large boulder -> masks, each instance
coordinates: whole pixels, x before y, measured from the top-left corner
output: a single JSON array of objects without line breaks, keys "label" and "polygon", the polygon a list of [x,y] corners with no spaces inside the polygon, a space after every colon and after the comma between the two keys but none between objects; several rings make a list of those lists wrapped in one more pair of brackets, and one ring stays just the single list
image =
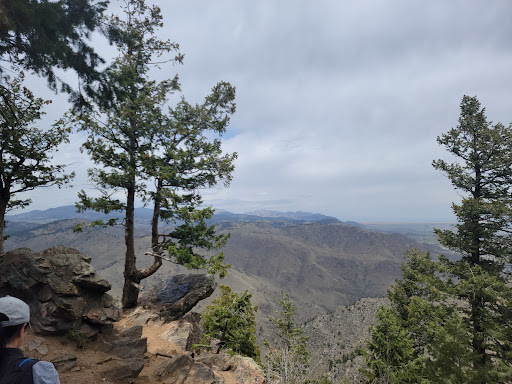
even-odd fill
[{"label": "large boulder", "polygon": [[158,310],[161,316],[170,321],[178,319],[187,313],[200,301],[210,296],[216,288],[214,277],[203,274],[192,274],[190,275],[177,275],[170,279],[156,285],[147,292],[142,294],[139,300],[139,304],[146,307]]},{"label": "large boulder", "polygon": [[[143,308],[139,306],[133,310],[126,313],[121,324],[125,327],[117,336],[116,340],[105,344],[103,350],[113,354],[112,348],[116,341],[129,337],[137,338],[143,335],[147,340],[147,344],[149,356],[148,367],[144,374],[148,376],[144,382],[167,384],[208,384],[213,383],[264,384],[265,376],[262,370],[253,359],[246,357],[229,354],[223,351],[217,354],[209,352],[205,353],[191,352],[192,344],[199,344],[199,325],[200,317],[198,313],[190,312],[175,321],[167,321],[160,316],[158,308]],[[119,355],[129,355],[128,351],[120,350]]]},{"label": "large boulder", "polygon": [[88,337],[93,337],[100,332],[108,332],[112,330],[112,323],[121,319],[121,310],[118,303],[107,292],[111,286],[107,281],[98,277],[90,263],[91,258],[74,249],[62,246],[57,246],[40,252],[33,252],[29,249],[22,248],[7,252],[4,256],[0,265],[0,296],[9,295],[18,297],[26,301],[31,309],[31,324],[35,331],[42,334],[62,334],[70,330],[81,333]]}]

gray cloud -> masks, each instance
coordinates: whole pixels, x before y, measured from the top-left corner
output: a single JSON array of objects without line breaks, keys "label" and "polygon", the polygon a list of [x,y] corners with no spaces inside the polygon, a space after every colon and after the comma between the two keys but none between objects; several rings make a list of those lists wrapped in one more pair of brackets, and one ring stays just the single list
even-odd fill
[{"label": "gray cloud", "polygon": [[[161,78],[180,74],[184,96],[199,103],[219,79],[229,81],[237,87],[237,113],[224,140],[225,150],[239,152],[234,181],[229,189],[218,188],[205,192],[206,202],[222,208],[239,212],[260,208],[316,211],[337,216],[343,220],[452,220],[450,202],[459,199],[446,178],[432,169],[431,160],[448,156],[436,143],[436,137],[457,124],[460,98],[465,94],[476,95],[487,109],[489,119],[507,124],[512,120],[509,104],[512,79],[512,4],[508,1],[393,1],[276,1],[200,0],[191,2],[173,0],[161,3],[165,26],[160,35],[178,42],[185,57],[184,66],[172,66],[156,74]],[[51,206],[42,191],[33,208]],[[67,189],[60,201],[72,200],[76,191]],[[62,151],[72,158],[77,152],[73,146]],[[82,170],[77,185],[88,186]],[[84,170],[88,162],[82,157],[77,161]]]}]

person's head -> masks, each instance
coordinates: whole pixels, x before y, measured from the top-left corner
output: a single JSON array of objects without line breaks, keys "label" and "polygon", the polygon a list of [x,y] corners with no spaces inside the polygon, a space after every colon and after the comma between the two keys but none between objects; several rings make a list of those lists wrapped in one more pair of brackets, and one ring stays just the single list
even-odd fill
[{"label": "person's head", "polygon": [[28,305],[23,301],[14,297],[8,296],[0,298],[0,348],[3,349],[9,344],[14,344],[15,348],[21,346],[25,337],[26,329],[30,320],[30,310]]}]

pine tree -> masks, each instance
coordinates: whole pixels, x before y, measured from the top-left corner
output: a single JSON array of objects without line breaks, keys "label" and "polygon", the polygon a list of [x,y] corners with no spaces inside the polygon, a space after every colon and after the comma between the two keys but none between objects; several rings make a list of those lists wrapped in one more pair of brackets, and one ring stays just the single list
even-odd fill
[{"label": "pine tree", "polygon": [[438,274],[438,264],[433,261],[430,254],[414,249],[405,253],[406,261],[402,266],[402,276],[388,292],[390,306],[381,307],[377,314],[377,325],[371,330],[371,337],[363,353],[368,367],[362,370],[369,383],[464,383],[466,379],[462,367],[470,361],[467,341],[467,333],[461,323],[461,318],[454,305],[445,302],[447,284]]},{"label": "pine tree", "polygon": [[265,341],[265,345],[268,350],[266,357],[267,369],[267,378],[271,383],[278,382],[288,384],[313,383],[316,381],[307,379],[310,373],[310,352],[307,347],[308,337],[304,334],[304,330],[300,325],[295,322],[294,317],[296,309],[287,293],[281,292],[282,296],[279,302],[280,306],[280,310],[276,311],[276,316],[269,318],[275,334],[273,342]]},{"label": "pine tree", "polygon": [[363,374],[367,377],[369,383],[383,382],[388,383],[413,383],[417,382],[414,378],[416,375],[415,369],[416,358],[414,348],[414,340],[409,337],[407,330],[401,322],[399,316],[389,308],[385,307],[381,307],[376,315],[378,323],[372,330],[371,339],[367,345],[367,349],[362,352],[367,362],[367,368],[362,370]]},{"label": "pine tree", "polygon": [[[437,138],[459,161],[450,164],[442,160],[433,161],[434,167],[447,174],[452,183],[462,193],[462,204],[452,204],[458,223],[455,230],[436,230],[441,244],[458,253],[460,257],[454,261],[440,255],[438,262],[433,262],[429,256],[412,256],[403,268],[402,277],[389,293],[391,308],[380,312],[379,322],[373,333],[366,356],[368,365],[367,378],[390,380],[394,382],[469,383],[499,383],[512,381],[512,306],[512,289],[510,285],[512,210],[510,194],[512,185],[512,130],[501,125],[489,123],[476,97],[463,96],[458,127]],[[389,352],[379,340],[392,332],[396,341]],[[402,364],[400,359],[385,359],[387,352],[396,357],[407,356],[408,364]],[[408,381],[396,378],[405,374]],[[379,376],[380,372],[387,372],[385,376]]]},{"label": "pine tree", "polygon": [[[108,1],[76,0],[48,1],[27,0],[3,0],[0,4],[0,58],[18,70],[23,69],[31,71],[46,78],[51,89],[64,91],[70,93],[75,93],[75,98],[80,96],[70,85],[58,78],[55,69],[74,70],[82,81],[83,91],[92,92],[91,82],[98,80],[100,75],[96,67],[103,62],[87,41],[94,30],[99,27],[103,11],[107,8]],[[0,65],[0,73],[4,71],[4,67]]]},{"label": "pine tree", "polygon": [[[83,147],[97,166],[89,171],[90,177],[102,194],[96,198],[81,190],[79,195],[80,201],[77,205],[79,210],[93,209],[105,213],[116,211],[124,212],[125,242],[126,248],[122,307],[128,308],[136,305],[141,281],[156,272],[160,267],[167,251],[167,260],[192,268],[208,268],[209,272],[218,273],[222,276],[226,273],[222,253],[208,257],[199,249],[215,250],[223,246],[229,236],[216,234],[214,228],[205,222],[214,214],[211,207],[201,208],[202,200],[199,190],[222,182],[227,186],[231,180],[236,154],[223,154],[219,137],[224,133],[235,108],[235,90],[229,83],[219,82],[201,105],[191,105],[183,98],[174,108],[167,105],[169,95],[180,90],[177,77],[160,82],[149,79],[153,62],[181,62],[183,56],[179,53],[177,43],[157,39],[155,33],[163,24],[158,6],[149,7],[141,0],[131,0],[126,4],[124,21],[119,17],[112,17],[108,34],[120,51],[120,55],[106,72],[112,93],[97,101],[95,110],[70,114],[62,124],[76,126],[89,134]],[[152,245],[153,265],[140,270],[136,266],[134,213],[136,197],[153,206]],[[159,224],[162,220],[173,223],[176,227],[169,233],[160,233]],[[175,51],[175,56],[169,60],[160,57]],[[116,192],[124,192],[126,199],[117,198]],[[115,225],[117,221],[111,220],[108,224]]]},{"label": "pine tree", "polygon": [[68,142],[69,129],[57,127],[44,130],[35,125],[44,113],[42,109],[50,102],[35,97],[31,91],[22,85],[23,79],[23,73],[18,78],[12,79],[7,76],[3,76],[4,87],[0,87],[0,257],[3,255],[5,215],[9,209],[25,207],[31,203],[31,199],[17,199],[18,194],[38,188],[54,185],[62,186],[72,178],[73,174],[64,174],[65,165],[52,164],[52,152],[56,151],[60,144]]},{"label": "pine tree", "polygon": [[251,301],[252,295],[246,292],[239,294],[233,292],[229,286],[220,285],[221,295],[213,300],[211,305],[207,306],[201,314],[201,326],[203,337],[203,342],[211,341],[215,339],[219,341],[219,348],[217,353],[222,349],[224,349],[259,360],[260,354],[260,350],[256,343],[255,330],[255,313],[258,308],[252,306]]},{"label": "pine tree", "polygon": [[461,304],[459,308],[463,315],[463,319],[470,333],[470,343],[474,355],[471,366],[471,383],[492,383],[512,380],[512,341],[510,337],[512,329],[510,304],[512,295],[512,288],[507,284],[509,275],[506,268],[512,261],[511,243],[512,219],[512,129],[499,123],[494,125],[486,120],[485,112],[476,97],[464,96],[461,103],[461,112],[458,126],[437,139],[439,143],[459,160],[451,164],[442,160],[434,161],[433,166],[447,175],[454,186],[463,196],[461,205],[453,204],[453,209],[458,221],[455,231],[444,231],[436,230],[441,244],[461,254],[461,259],[453,261],[441,257],[441,270],[449,280],[449,291]]}]

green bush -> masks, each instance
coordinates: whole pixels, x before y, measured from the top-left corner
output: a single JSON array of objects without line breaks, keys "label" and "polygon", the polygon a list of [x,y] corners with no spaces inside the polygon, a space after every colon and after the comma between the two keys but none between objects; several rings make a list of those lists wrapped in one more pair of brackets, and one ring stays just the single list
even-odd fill
[{"label": "green bush", "polygon": [[224,285],[220,285],[221,295],[213,300],[212,304],[206,307],[201,314],[202,344],[215,339],[219,340],[219,350],[224,349],[259,360],[260,352],[259,348],[256,344],[255,329],[255,313],[258,308],[251,305],[251,299],[252,295],[246,292],[239,294],[232,292],[231,288]]}]

